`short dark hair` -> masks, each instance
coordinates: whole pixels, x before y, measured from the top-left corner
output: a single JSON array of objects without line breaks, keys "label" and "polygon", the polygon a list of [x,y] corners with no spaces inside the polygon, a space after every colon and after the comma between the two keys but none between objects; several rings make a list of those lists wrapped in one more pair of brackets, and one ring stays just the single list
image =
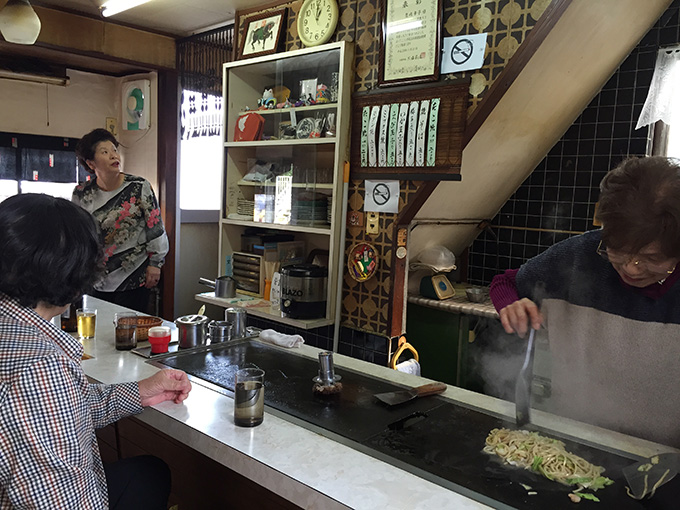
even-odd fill
[{"label": "short dark hair", "polygon": [[0,291],[16,299],[24,306],[34,308],[41,302],[55,306],[63,306],[76,300],[83,294],[90,291],[103,273],[103,254],[98,226],[91,214],[79,206],[67,200],[42,194],[20,194],[8,198],[0,204]]},{"label": "short dark hair", "polygon": [[119,144],[115,136],[105,129],[101,128],[97,128],[84,135],[78,142],[75,149],[76,155],[81,166],[90,173],[95,173],[86,163],[87,160],[93,160],[95,155],[95,151],[97,144],[103,141],[111,141],[117,149]]},{"label": "short dark hair", "polygon": [[657,156],[653,157],[631,158],[625,160],[607,174],[601,182],[599,204],[596,217],[602,222],[602,240],[606,246],[629,253],[638,253],[643,247],[658,241],[662,254],[670,258],[680,258],[680,165],[676,159]]}]

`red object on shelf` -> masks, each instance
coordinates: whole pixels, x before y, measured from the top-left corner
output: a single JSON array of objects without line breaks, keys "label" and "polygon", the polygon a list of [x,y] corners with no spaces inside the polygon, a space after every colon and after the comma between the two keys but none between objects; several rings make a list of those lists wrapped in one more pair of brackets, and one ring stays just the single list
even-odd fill
[{"label": "red object on shelf", "polygon": [[247,113],[238,117],[235,128],[234,137],[234,141],[255,141],[261,139],[263,124],[264,126],[264,117],[256,113],[253,112]]}]

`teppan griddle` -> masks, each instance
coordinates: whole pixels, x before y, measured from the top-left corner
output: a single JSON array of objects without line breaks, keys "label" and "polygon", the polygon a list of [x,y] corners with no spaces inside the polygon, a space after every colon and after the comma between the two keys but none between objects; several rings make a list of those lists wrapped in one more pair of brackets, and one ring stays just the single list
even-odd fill
[{"label": "teppan griddle", "polygon": [[[539,509],[575,509],[568,497],[569,488],[532,472],[503,464],[497,458],[482,451],[486,437],[491,429],[500,427],[515,428],[511,421],[435,396],[416,399],[399,406],[388,407],[374,398],[373,394],[404,389],[394,384],[336,366],[335,373],[342,376],[343,392],[333,397],[322,397],[312,392],[313,377],[317,375],[318,362],[260,342],[246,341],[215,346],[203,351],[170,355],[155,361],[171,367],[181,369],[221,391],[233,392],[235,371],[245,367],[259,367],[265,371],[265,404],[279,416],[338,440],[351,447],[496,508]],[[542,434],[565,441],[568,450],[606,468],[605,475],[614,480],[615,484],[595,492],[601,503],[582,501],[579,505],[595,505],[598,510],[671,509],[677,506],[665,506],[666,499],[674,505],[680,500],[680,482],[675,480],[661,487],[653,499],[642,504],[626,495],[622,469],[640,459],[626,453],[607,451],[595,445],[590,445],[544,430],[539,430]],[[532,487],[528,491],[522,484]]]}]

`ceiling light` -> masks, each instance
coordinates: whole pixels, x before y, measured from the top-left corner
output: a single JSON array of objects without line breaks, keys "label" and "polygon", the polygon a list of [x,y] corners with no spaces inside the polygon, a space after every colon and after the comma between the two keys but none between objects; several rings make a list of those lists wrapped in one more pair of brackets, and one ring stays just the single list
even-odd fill
[{"label": "ceiling light", "polygon": [[28,0],[9,0],[0,12],[0,32],[5,40],[10,43],[30,45],[35,43],[40,32],[41,26],[40,20],[30,4]]},{"label": "ceiling light", "polygon": [[107,17],[114,15],[129,9],[146,3],[151,0],[108,0],[100,7],[102,16]]}]

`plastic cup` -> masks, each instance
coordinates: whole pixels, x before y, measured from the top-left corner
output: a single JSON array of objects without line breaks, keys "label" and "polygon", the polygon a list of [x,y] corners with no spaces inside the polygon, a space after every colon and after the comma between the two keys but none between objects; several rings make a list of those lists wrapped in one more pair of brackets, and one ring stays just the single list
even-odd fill
[{"label": "plastic cup", "polygon": [[149,329],[148,334],[148,339],[151,346],[151,354],[159,354],[168,352],[168,346],[171,339],[171,331],[169,327],[165,326],[157,326]]},{"label": "plastic cup", "polygon": [[259,425],[263,422],[264,407],[264,371],[260,369],[251,368],[237,370],[235,377],[234,408],[234,422],[237,426],[252,427]]},{"label": "plastic cup", "polygon": [[134,312],[119,312],[115,314],[114,322],[115,328],[115,348],[118,350],[131,350],[137,346],[136,330],[137,328],[137,314]]},{"label": "plastic cup", "polygon": [[77,330],[78,334],[81,339],[87,339],[94,338],[96,326],[96,316],[97,312],[96,309],[90,308],[81,308],[76,310],[77,318]]}]

